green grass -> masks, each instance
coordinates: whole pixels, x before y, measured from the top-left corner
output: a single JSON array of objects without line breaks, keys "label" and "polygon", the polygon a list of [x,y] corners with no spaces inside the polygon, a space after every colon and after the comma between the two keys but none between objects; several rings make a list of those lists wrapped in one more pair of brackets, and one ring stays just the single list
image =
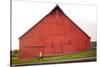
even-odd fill
[{"label": "green grass", "polygon": [[50,57],[44,57],[44,59],[39,61],[38,62],[36,58],[34,58],[30,60],[23,60],[23,61],[18,59],[18,57],[12,57],[12,64],[29,64],[41,62],[45,62],[56,61],[62,60],[73,59],[85,58],[90,57],[96,57],[96,49],[94,48],[91,49],[86,51],[83,51],[75,53],[62,55],[58,56]]}]

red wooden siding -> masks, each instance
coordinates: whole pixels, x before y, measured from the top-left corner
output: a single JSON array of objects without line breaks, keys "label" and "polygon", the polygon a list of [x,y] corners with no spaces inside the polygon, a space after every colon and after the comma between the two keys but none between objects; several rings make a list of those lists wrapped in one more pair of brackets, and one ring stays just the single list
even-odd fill
[{"label": "red wooden siding", "polygon": [[64,54],[71,53],[75,52],[89,49],[91,47],[90,42],[90,37],[83,31],[71,20],[65,15],[59,7],[60,6],[56,6],[52,11],[37,24],[28,31],[22,36],[19,38],[20,44],[20,48],[19,46],[20,52],[20,57],[21,59],[25,59],[32,58],[38,56],[40,51],[42,51],[44,56],[51,56]]}]

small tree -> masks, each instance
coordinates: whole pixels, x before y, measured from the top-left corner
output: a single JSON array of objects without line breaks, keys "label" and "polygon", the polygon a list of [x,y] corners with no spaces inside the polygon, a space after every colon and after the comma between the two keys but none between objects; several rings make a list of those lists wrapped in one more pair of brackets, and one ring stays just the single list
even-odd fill
[{"label": "small tree", "polygon": [[11,51],[13,57],[17,57],[19,54],[19,50],[17,49],[13,50],[12,49],[12,53]]}]

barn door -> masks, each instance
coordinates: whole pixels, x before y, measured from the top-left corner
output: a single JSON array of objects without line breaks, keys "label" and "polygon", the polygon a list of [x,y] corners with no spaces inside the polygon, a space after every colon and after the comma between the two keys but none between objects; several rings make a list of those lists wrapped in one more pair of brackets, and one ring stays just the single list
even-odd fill
[{"label": "barn door", "polygon": [[40,50],[36,47],[34,47],[32,52],[33,56],[33,57],[37,57],[37,55],[39,51]]},{"label": "barn door", "polygon": [[44,53],[44,51],[43,47],[35,47],[33,50],[33,57],[38,57],[40,52]]}]

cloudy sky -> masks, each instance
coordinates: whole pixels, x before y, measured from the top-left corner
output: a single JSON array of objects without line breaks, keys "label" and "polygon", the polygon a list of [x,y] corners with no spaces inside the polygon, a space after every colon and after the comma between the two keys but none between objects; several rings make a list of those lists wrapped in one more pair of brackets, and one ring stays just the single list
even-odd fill
[{"label": "cloudy sky", "polygon": [[41,0],[43,1],[39,0],[12,0],[12,49],[18,49],[19,47],[19,43],[18,38],[22,35],[33,26],[40,20],[45,16],[58,4],[65,14],[71,19],[84,31],[91,37],[91,41],[96,41],[96,6],[91,2],[85,2],[85,0],[82,2],[78,1],[80,0],[75,1],[69,0]]}]

